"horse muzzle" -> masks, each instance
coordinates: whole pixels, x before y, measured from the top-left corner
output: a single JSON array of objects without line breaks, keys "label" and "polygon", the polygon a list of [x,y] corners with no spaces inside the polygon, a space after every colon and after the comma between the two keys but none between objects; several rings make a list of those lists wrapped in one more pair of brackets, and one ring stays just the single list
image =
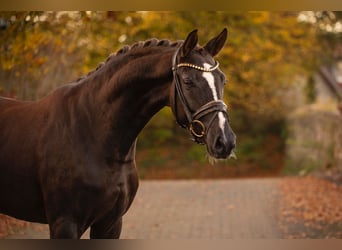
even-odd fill
[{"label": "horse muzzle", "polygon": [[217,159],[224,159],[229,157],[233,153],[236,146],[236,137],[230,126],[228,122],[228,117],[227,108],[223,101],[219,101],[210,102],[202,106],[198,111],[194,113],[193,120],[189,123],[188,128],[195,141],[200,144],[206,144],[208,153],[213,157]]},{"label": "horse muzzle", "polygon": [[236,136],[234,135],[230,136],[228,140],[226,137],[227,136],[223,136],[219,135],[214,139],[214,142],[211,146],[208,144],[207,143],[208,151],[211,155],[212,156],[217,159],[225,159],[232,155],[236,146]]},{"label": "horse muzzle", "polygon": [[206,144],[209,155],[217,159],[225,159],[233,155],[234,155],[234,151],[236,147],[236,136],[235,134],[230,127],[228,121],[224,121],[224,127],[212,125],[209,130],[206,137]]}]

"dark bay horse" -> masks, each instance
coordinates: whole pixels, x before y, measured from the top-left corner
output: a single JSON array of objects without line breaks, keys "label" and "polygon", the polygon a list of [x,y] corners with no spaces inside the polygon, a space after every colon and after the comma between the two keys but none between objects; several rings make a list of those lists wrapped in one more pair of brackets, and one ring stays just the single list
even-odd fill
[{"label": "dark bay horse", "polygon": [[138,189],[138,179],[135,162],[136,139],[139,133],[155,113],[165,106],[170,106],[178,123],[188,129],[197,142],[205,144],[210,155],[215,158],[227,158],[235,148],[235,136],[229,125],[226,107],[222,100],[225,77],[218,67],[218,62],[213,59],[224,46],[228,31],[224,29],[219,35],[212,39],[203,47],[197,45],[197,30],[190,32],[185,41],[172,42],[154,39],[124,47],[110,57],[94,71],[74,83],[62,86],[41,100],[34,102],[26,102],[0,97],[0,212],[23,220],[49,224],[51,238],[80,238],[87,228],[91,227],[90,238],[119,238],[121,231],[122,217],[129,208]]}]

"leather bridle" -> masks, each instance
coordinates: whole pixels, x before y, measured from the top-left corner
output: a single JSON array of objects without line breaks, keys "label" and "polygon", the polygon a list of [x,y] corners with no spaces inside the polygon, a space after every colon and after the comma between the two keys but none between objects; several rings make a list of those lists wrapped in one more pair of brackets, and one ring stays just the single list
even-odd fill
[{"label": "leather bridle", "polygon": [[[191,134],[196,142],[201,144],[205,144],[205,137],[214,120],[216,115],[221,112],[228,118],[227,108],[226,104],[221,100],[214,100],[207,103],[200,107],[199,109],[192,113],[180,85],[180,81],[179,77],[177,73],[177,69],[182,67],[186,67],[190,68],[204,72],[211,72],[217,69],[220,64],[216,61],[215,65],[209,68],[205,68],[200,66],[188,63],[181,63],[177,64],[177,59],[180,48],[178,48],[174,55],[172,59],[172,68],[174,80],[174,100],[172,104],[172,108],[174,112],[177,122],[180,126],[184,128],[188,128]],[[176,95],[177,93],[182,104],[187,120],[187,124],[182,123],[178,117],[177,106],[177,99]],[[212,114],[207,127],[204,124],[200,119],[209,114]]]}]

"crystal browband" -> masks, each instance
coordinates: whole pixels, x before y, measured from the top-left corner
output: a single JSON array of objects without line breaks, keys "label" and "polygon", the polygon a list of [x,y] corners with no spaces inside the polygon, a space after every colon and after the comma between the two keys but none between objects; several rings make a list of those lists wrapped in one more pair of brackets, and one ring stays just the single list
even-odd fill
[{"label": "crystal browband", "polygon": [[200,66],[188,63],[180,63],[176,65],[177,66],[172,69],[174,70],[181,67],[187,67],[202,71],[207,72],[211,72],[218,68],[219,67],[219,63],[220,62],[216,61],[216,64],[213,66],[209,68],[205,68]]}]

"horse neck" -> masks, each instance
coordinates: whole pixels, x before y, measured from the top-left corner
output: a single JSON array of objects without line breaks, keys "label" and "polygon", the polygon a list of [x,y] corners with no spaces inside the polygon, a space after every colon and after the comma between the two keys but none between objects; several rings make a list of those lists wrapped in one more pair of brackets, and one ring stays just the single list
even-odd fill
[{"label": "horse neck", "polygon": [[134,147],[137,136],[153,115],[169,103],[170,88],[172,79],[171,59],[175,49],[169,48],[166,52],[158,49],[140,56],[129,53],[106,63],[99,72],[88,79],[83,84],[94,87],[88,87],[88,94],[94,101],[88,103],[94,106],[90,108],[96,113],[92,115],[96,121],[93,122],[96,135],[100,140],[103,148],[108,156],[108,161],[129,161],[134,159]]}]

